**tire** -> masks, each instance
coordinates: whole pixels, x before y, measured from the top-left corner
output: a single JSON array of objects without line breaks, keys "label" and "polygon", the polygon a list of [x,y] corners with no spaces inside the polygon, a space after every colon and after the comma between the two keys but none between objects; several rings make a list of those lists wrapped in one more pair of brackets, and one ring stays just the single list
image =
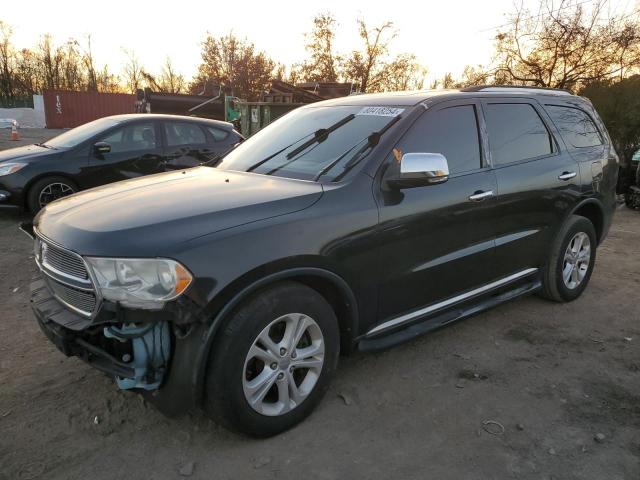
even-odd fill
[{"label": "tire", "polygon": [[[321,295],[311,288],[293,281],[286,281],[266,288],[250,297],[237,308],[223,327],[212,347],[207,367],[204,408],[205,412],[218,423],[230,429],[255,437],[269,437],[291,428],[309,415],[320,401],[327,390],[338,361],[340,340],[338,323],[334,311]],[[297,355],[283,349],[286,344],[283,332],[290,326],[295,326],[297,320],[301,328],[306,328],[294,351]],[[319,352],[320,339],[323,345],[323,360],[318,368],[320,354],[309,356],[305,352]],[[264,345],[265,332],[273,342],[270,351],[277,350],[274,356]],[[274,375],[274,382],[264,382],[265,388],[253,390],[253,386]],[[314,365],[314,369],[301,367],[301,360]],[[294,382],[295,390],[287,385],[290,380]],[[267,391],[261,401],[259,393]],[[252,356],[254,352],[259,352],[259,356]]]},{"label": "tire", "polygon": [[[577,299],[587,287],[595,264],[597,242],[595,229],[591,221],[584,217],[572,214],[567,220],[558,234],[552,246],[548,263],[543,272],[541,296],[550,300],[561,302],[568,302]],[[572,271],[567,282],[565,278],[565,272]],[[588,239],[588,254],[584,248],[586,239]],[[572,246],[572,253],[567,253],[570,242]],[[583,245],[577,255],[575,251],[579,245]],[[588,264],[583,263],[588,259]]]},{"label": "tire", "polygon": [[[48,203],[59,198],[78,192],[78,188],[76,184],[67,178],[58,176],[52,176],[43,178],[35,182],[30,188],[27,195],[27,205],[31,213],[35,214]],[[48,200],[46,193],[47,188],[51,188],[52,192]]]}]

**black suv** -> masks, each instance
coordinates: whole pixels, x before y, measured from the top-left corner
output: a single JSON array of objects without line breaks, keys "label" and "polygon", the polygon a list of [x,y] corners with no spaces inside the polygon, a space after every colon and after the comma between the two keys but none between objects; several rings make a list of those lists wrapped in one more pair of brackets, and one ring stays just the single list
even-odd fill
[{"label": "black suv", "polygon": [[231,123],[183,116],[151,114],[129,114],[101,118],[68,131],[43,143],[14,148],[0,152],[0,206],[12,206],[29,210],[35,214],[49,202],[82,190],[117,181],[172,170],[197,166],[203,163],[214,162],[243,139]]},{"label": "black suv", "polygon": [[533,291],[558,302],[574,301],[585,290],[595,264],[596,248],[607,233],[613,217],[618,160],[604,126],[589,101],[558,90],[475,87],[464,90],[352,96],[304,106],[284,116],[237,147],[214,168],[201,167],[107,185],[51,203],[34,219],[35,257],[43,276],[32,284],[32,306],[43,332],[67,355],[75,355],[113,376],[120,388],[139,390],[169,416],[200,405],[221,424],[252,435],[269,436],[297,424],[313,410],[327,389],[341,353],[385,348]]}]

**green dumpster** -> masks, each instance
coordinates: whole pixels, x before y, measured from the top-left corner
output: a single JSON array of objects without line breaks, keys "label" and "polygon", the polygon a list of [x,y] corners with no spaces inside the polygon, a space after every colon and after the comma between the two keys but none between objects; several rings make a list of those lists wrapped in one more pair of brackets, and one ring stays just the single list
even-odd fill
[{"label": "green dumpster", "polygon": [[304,104],[298,103],[280,103],[258,102],[238,102],[237,104],[240,115],[240,128],[241,132],[245,137],[249,137],[267,125],[274,120],[288,112]]}]

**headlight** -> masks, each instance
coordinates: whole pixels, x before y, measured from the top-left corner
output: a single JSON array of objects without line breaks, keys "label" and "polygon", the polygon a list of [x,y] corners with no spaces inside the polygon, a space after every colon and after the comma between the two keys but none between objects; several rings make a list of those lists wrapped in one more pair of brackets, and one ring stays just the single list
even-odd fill
[{"label": "headlight", "polygon": [[3,176],[11,174],[16,172],[23,168],[23,167],[27,165],[26,163],[17,163],[13,162],[15,163],[6,163],[0,164],[0,176]]},{"label": "headlight", "polygon": [[127,259],[91,257],[84,257],[94,274],[93,275],[101,294],[104,299],[120,303],[124,306],[145,309],[161,309],[165,302],[176,298],[185,291],[192,281],[192,276],[187,269],[177,262],[169,259]]}]

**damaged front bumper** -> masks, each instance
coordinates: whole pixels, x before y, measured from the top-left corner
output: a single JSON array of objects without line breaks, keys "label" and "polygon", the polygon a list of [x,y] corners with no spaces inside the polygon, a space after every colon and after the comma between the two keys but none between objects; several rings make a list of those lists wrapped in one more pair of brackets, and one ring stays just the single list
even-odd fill
[{"label": "damaged front bumper", "polygon": [[156,390],[161,384],[169,363],[171,351],[171,339],[167,320],[139,325],[132,324],[118,325],[117,323],[93,325],[80,330],[74,329],[80,326],[86,326],[87,320],[65,308],[53,295],[48,288],[45,280],[41,278],[31,283],[31,304],[41,329],[50,340],[67,356],[76,356],[98,369],[115,377],[119,387],[123,389],[135,389]]},{"label": "damaged front bumper", "polygon": [[120,389],[132,389],[146,393],[149,399],[166,415],[175,415],[190,409],[195,405],[191,371],[194,357],[198,349],[200,338],[197,333],[202,325],[195,323],[175,329],[166,312],[158,312],[157,320],[150,320],[149,312],[141,311],[139,316],[132,310],[113,309],[113,314],[108,309],[100,315],[100,322],[92,322],[68,309],[53,296],[44,277],[38,277],[31,283],[31,306],[41,329],[50,341],[67,356],[76,356],[92,366],[114,377]]}]

